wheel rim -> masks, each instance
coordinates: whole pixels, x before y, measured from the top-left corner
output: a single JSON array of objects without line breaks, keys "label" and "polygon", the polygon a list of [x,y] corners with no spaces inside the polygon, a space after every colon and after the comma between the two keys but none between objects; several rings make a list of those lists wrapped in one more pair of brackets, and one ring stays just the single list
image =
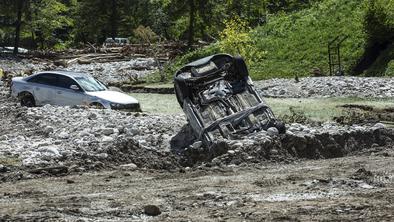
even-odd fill
[{"label": "wheel rim", "polygon": [[35,106],[34,105],[34,101],[33,98],[25,96],[24,98],[23,96],[21,103],[22,101],[22,106],[31,107]]}]

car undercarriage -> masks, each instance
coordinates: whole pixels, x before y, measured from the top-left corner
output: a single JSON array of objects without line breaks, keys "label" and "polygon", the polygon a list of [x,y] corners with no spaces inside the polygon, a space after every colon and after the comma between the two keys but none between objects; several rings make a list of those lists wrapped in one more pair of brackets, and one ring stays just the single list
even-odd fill
[{"label": "car undercarriage", "polygon": [[279,133],[285,133],[285,127],[283,123],[277,120],[269,106],[268,107],[255,88],[252,81],[249,76],[246,64],[241,57],[235,57],[224,54],[219,54],[201,59],[185,66],[177,72],[174,79],[177,98],[187,117],[189,123],[196,137],[209,147],[222,138],[233,138],[239,135],[251,133],[255,131],[266,130],[271,127],[275,127]]}]

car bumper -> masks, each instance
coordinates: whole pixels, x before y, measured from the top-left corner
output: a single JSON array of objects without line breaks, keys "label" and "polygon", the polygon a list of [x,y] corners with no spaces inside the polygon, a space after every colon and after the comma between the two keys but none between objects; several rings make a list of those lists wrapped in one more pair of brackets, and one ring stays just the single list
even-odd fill
[{"label": "car bumper", "polygon": [[114,110],[128,111],[133,112],[140,112],[142,111],[139,103],[134,103],[132,104],[110,104],[111,109]]}]

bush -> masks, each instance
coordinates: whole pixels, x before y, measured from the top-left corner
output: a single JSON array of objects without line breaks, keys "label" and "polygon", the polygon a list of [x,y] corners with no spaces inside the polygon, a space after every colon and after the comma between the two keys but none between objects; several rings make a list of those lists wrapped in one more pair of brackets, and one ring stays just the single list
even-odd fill
[{"label": "bush", "polygon": [[224,30],[220,34],[221,40],[219,43],[219,49],[223,52],[233,55],[241,55],[249,65],[259,63],[262,59],[265,53],[264,51],[256,49],[255,44],[250,35],[251,29],[247,26],[247,22],[242,20],[238,17],[233,17],[235,18],[225,21],[225,26]]}]

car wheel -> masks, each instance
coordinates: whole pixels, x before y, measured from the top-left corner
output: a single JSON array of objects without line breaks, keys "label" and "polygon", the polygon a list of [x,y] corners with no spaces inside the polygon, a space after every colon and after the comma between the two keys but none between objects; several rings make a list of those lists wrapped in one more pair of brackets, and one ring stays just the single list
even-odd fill
[{"label": "car wheel", "polygon": [[32,94],[28,93],[25,93],[20,96],[20,102],[21,106],[30,107],[34,107],[36,106],[34,96]]},{"label": "car wheel", "polygon": [[237,76],[244,78],[249,76],[248,69],[245,61],[242,57],[238,56],[235,56],[234,59],[234,66]]},{"label": "car wheel", "polygon": [[96,103],[92,103],[89,105],[91,108],[98,109],[104,109],[105,108],[101,103],[95,102]]},{"label": "car wheel", "polygon": [[286,132],[286,128],[285,124],[281,121],[276,121],[275,124],[275,128],[277,128],[279,133],[281,134],[285,134]]}]

